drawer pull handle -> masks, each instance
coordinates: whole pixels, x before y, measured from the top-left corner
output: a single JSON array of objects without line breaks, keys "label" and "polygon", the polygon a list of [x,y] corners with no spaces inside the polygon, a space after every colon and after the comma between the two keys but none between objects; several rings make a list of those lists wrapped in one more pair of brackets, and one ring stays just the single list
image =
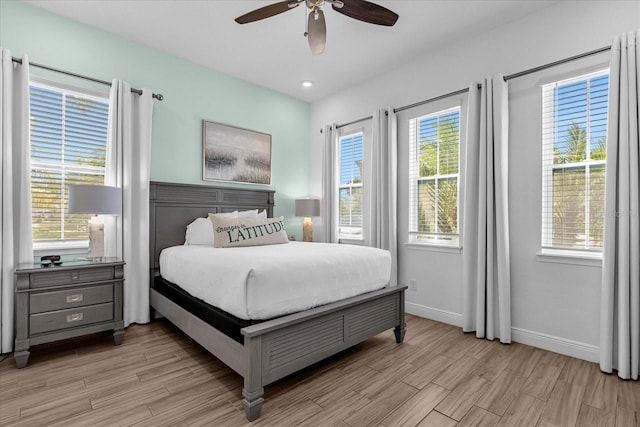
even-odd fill
[{"label": "drawer pull handle", "polygon": [[66,298],[66,302],[69,303],[79,302],[83,301],[83,294],[76,294],[72,295],[68,295]]},{"label": "drawer pull handle", "polygon": [[71,314],[66,316],[66,319],[67,323],[79,321],[83,320],[83,313],[81,312],[82,313],[77,313]]}]

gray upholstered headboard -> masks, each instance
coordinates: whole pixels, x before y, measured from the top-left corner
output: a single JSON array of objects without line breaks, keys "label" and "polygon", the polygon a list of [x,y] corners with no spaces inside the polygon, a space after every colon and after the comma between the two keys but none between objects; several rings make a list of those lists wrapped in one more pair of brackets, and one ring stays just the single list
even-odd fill
[{"label": "gray upholstered headboard", "polygon": [[184,244],[186,226],[198,217],[207,217],[208,213],[229,212],[236,210],[265,209],[269,217],[273,217],[274,197],[275,191],[269,190],[226,188],[201,185],[176,184],[172,183],[150,182],[150,265],[152,281],[159,266],[159,255],[163,248]]}]

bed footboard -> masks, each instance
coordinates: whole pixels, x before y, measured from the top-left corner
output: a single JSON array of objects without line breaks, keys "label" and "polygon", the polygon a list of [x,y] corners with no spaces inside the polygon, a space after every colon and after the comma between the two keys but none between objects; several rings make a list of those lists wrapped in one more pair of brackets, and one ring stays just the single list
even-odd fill
[{"label": "bed footboard", "polygon": [[347,300],[242,329],[245,340],[245,369],[243,399],[247,420],[252,421],[259,417],[263,401],[263,390],[266,385],[348,348],[393,327],[397,343],[403,342],[405,332],[404,309],[404,291],[407,287],[390,287]]}]

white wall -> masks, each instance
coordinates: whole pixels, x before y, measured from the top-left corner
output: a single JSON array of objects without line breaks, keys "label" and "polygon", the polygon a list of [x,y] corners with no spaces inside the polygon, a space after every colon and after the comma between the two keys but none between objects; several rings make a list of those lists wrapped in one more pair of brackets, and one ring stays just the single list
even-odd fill
[{"label": "white wall", "polygon": [[[321,195],[322,135],[318,132],[325,124],[346,122],[370,115],[377,108],[402,106],[467,87],[471,81],[496,73],[510,74],[609,45],[614,35],[640,28],[640,1],[562,1],[523,19],[420,56],[416,61],[313,104],[311,108],[311,194]],[[536,254],[540,249],[540,168],[538,136],[522,130],[528,116],[521,114],[511,122],[510,171],[512,274],[512,322],[514,330],[514,340],[591,360],[597,361],[599,342],[600,267],[542,262]],[[410,312],[458,325],[461,318],[461,254],[410,249],[405,244],[406,238],[402,231],[399,236],[399,282],[407,285],[410,278],[418,280],[418,292],[407,292],[407,308]],[[406,190],[406,169],[399,168],[399,230],[407,230]],[[407,149],[399,147],[399,158]]]}]

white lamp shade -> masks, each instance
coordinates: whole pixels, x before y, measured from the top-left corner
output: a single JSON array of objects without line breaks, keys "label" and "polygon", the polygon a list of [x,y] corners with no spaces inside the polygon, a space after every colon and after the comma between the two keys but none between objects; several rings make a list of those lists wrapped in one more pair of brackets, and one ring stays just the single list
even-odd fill
[{"label": "white lamp shade", "polygon": [[69,214],[91,214],[120,215],[122,211],[122,195],[121,188],[107,186],[93,185],[69,185],[69,203],[68,210]]},{"label": "white lamp shade", "polygon": [[320,215],[320,199],[296,199],[295,202],[295,215],[299,217],[316,217]]}]

